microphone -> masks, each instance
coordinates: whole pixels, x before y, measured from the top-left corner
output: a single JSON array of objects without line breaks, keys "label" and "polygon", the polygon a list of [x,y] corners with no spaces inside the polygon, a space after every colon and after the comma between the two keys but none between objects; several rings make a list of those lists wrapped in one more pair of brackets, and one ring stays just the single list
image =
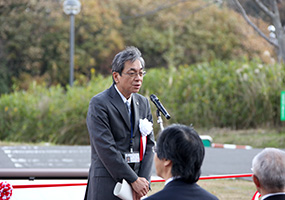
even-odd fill
[{"label": "microphone", "polygon": [[151,101],[155,104],[157,108],[166,118],[166,119],[170,119],[171,118],[167,111],[166,110],[160,102],[158,98],[153,94],[151,95],[150,96]]}]

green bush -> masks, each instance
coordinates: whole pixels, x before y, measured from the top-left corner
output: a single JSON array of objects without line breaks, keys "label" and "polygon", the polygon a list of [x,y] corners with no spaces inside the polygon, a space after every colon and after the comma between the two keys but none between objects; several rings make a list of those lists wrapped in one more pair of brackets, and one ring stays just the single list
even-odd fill
[{"label": "green bush", "polygon": [[75,86],[71,88],[69,86],[65,91],[62,87],[58,86],[47,88],[43,86],[36,85],[35,83],[26,91],[15,92],[9,95],[4,93],[1,97],[0,106],[0,140],[30,142],[37,142],[46,141],[55,143],[70,144],[87,144],[89,141],[88,133],[86,127],[85,120],[89,101],[93,95],[104,89],[113,82],[100,76],[92,80],[87,87]]},{"label": "green bush", "polygon": [[[192,124],[197,128],[225,127],[235,129],[270,127],[281,127],[280,117],[280,93],[284,86],[284,66],[276,65],[264,65],[257,61],[229,62],[216,61],[209,63],[203,63],[195,65],[185,65],[177,68],[163,69],[151,69],[147,73],[140,93],[148,97],[151,93],[157,95],[172,117],[169,121],[162,116],[165,126],[172,123]],[[108,88],[112,83],[112,77],[95,76],[86,86],[75,83],[73,87],[63,88],[59,85],[48,88],[42,85],[38,85],[34,82],[27,91],[19,91],[9,94],[3,94],[0,99],[0,140],[5,141],[36,142],[49,142],[61,144],[89,144],[89,138],[85,120],[89,102],[94,95]],[[160,130],[157,123],[156,110],[155,106],[151,103],[154,121],[155,134]]]},{"label": "green bush", "polygon": [[170,123],[177,123],[192,124],[198,127],[228,127],[236,129],[247,128],[252,128],[268,126],[275,126],[280,124],[279,115],[280,117],[280,93],[284,85],[282,77],[284,76],[284,69],[279,65],[269,66],[271,65],[263,65],[257,62],[228,62],[214,61],[214,62],[188,66],[181,66],[176,70],[170,70],[168,71],[160,70],[160,78],[156,79],[156,84],[160,83],[162,87],[155,87],[153,81],[148,79],[149,77],[145,78],[144,87],[150,80],[150,84],[145,88],[149,89],[148,93],[157,93],[172,116]]}]

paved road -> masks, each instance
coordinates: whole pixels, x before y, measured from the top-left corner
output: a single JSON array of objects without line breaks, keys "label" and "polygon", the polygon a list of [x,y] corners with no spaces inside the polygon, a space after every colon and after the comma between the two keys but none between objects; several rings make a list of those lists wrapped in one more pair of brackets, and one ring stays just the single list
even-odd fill
[{"label": "paved road", "polygon": [[90,158],[90,146],[5,146],[0,148],[0,168],[89,168]]},{"label": "paved road", "polygon": [[[22,169],[43,168],[82,169],[88,169],[90,164],[90,146],[4,146],[0,148],[0,168]],[[263,149],[253,149],[249,150],[239,149],[223,149],[206,147],[206,153],[204,162],[202,168],[202,175],[221,175],[228,174],[251,173],[251,159]],[[153,175],[155,175],[155,170],[153,166]]]}]

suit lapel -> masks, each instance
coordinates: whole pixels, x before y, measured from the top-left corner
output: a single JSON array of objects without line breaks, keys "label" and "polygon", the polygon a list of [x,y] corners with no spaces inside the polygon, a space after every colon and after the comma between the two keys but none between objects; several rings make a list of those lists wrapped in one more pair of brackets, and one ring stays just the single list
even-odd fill
[{"label": "suit lapel", "polygon": [[131,126],[130,121],[129,115],[125,105],[122,99],[116,90],[113,84],[109,89],[110,102],[114,105],[121,115],[128,128],[130,129]]},{"label": "suit lapel", "polygon": [[[138,127],[139,119],[139,114],[140,114],[139,112],[140,108],[139,110],[140,106],[139,101],[138,102],[137,96],[138,95],[134,94],[132,96],[133,99],[132,100],[133,107],[134,117],[134,127]],[[135,136],[138,129],[135,129],[134,132],[134,136]]]}]

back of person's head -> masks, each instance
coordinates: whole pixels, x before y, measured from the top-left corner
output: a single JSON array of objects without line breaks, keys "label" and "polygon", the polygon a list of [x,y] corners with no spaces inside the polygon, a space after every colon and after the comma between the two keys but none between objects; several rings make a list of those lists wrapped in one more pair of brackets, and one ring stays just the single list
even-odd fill
[{"label": "back of person's head", "polygon": [[282,191],[284,191],[285,187],[285,152],[281,150],[274,148],[266,148],[258,154],[256,155],[252,161],[252,167],[253,173],[258,179],[261,186],[268,192],[274,193]]},{"label": "back of person's head", "polygon": [[124,64],[128,61],[134,62],[135,61],[138,59],[141,63],[143,70],[145,66],[144,58],[143,60],[142,55],[138,48],[137,48],[133,46],[128,46],[122,51],[117,54],[114,58],[112,64],[112,72],[117,72],[121,75],[122,72],[124,68]]},{"label": "back of person's head", "polygon": [[178,176],[185,181],[189,183],[193,183],[197,182],[200,176],[201,172],[201,166],[203,162],[205,151],[202,141],[197,133],[193,128],[183,125],[178,124],[174,124],[166,128],[161,132],[157,141],[157,156],[160,160],[164,159],[172,161],[172,166],[171,173],[174,178]]}]

